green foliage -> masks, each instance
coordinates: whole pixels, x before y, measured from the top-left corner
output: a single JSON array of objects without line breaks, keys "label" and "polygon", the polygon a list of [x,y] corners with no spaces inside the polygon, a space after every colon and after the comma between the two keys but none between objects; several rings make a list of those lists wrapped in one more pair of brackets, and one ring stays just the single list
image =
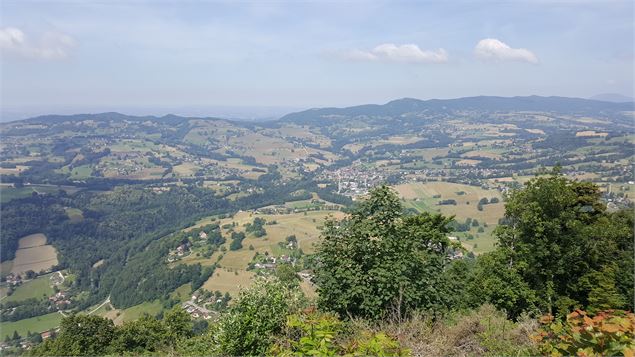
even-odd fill
[{"label": "green foliage", "polygon": [[269,353],[273,355],[290,356],[292,355],[329,356],[340,354],[342,348],[336,345],[335,340],[336,334],[342,330],[342,324],[334,314],[326,313],[311,312],[307,314],[296,314],[288,316],[285,328],[285,338],[281,339],[271,346]]},{"label": "green foliage", "polygon": [[167,332],[166,341],[169,345],[174,345],[179,339],[191,337],[193,333],[192,331],[193,325],[189,315],[177,305],[165,314],[162,322],[165,326]]},{"label": "green foliage", "polygon": [[410,350],[401,347],[398,341],[390,337],[383,332],[373,333],[364,331],[359,339],[353,342],[354,350],[350,353],[354,356],[406,356],[410,355]]},{"label": "green foliage", "polygon": [[241,232],[232,232],[231,236],[232,240],[230,244],[230,250],[234,251],[242,248],[242,241],[246,238],[245,233]]},{"label": "green foliage", "polygon": [[397,306],[397,313],[401,315],[414,308],[439,309],[446,305],[446,296],[442,292],[442,274],[447,261],[447,251],[451,245],[447,237],[449,219],[437,214],[425,213],[413,216],[402,216],[403,208],[396,194],[385,185],[371,191],[370,197],[351,212],[350,218],[337,222],[331,220],[326,222],[322,232],[323,240],[317,251],[318,266],[315,279],[318,287],[320,307],[342,314],[377,319],[386,314],[391,306]]},{"label": "green foliage", "polygon": [[274,275],[284,284],[292,286],[299,286],[300,278],[297,274],[294,267],[290,264],[279,264],[276,268]]},{"label": "green foliage", "polygon": [[60,332],[57,338],[47,340],[32,351],[32,355],[59,356],[86,356],[105,355],[111,353],[122,355],[127,353],[142,354],[162,352],[175,347],[179,342],[192,337],[192,323],[188,314],[177,306],[165,314],[162,321],[146,315],[135,321],[127,322],[116,328],[111,320],[97,316],[79,315],[72,315],[63,319],[60,328]]},{"label": "green foliage", "polygon": [[469,281],[467,288],[468,291],[467,298],[471,306],[477,306],[486,303],[490,303],[498,308],[506,311],[510,316],[515,317],[519,316],[523,311],[534,311],[538,302],[535,292],[523,278],[518,270],[515,266],[510,267],[507,258],[501,251],[498,250],[491,253],[482,255],[477,259],[475,267],[471,275],[465,280]]},{"label": "green foliage", "polygon": [[577,310],[567,315],[565,321],[558,320],[549,315],[543,317],[541,321],[544,325],[540,331],[533,337],[540,347],[540,352],[546,355],[557,356],[567,356],[571,355],[586,356],[600,355],[605,356],[635,356],[635,315],[630,312],[609,310],[600,312],[593,316],[581,310]]},{"label": "green foliage", "polygon": [[166,339],[167,333],[165,326],[161,321],[149,316],[142,316],[139,320],[128,322],[119,328],[117,330],[116,336],[111,345],[112,352],[119,354],[130,353],[140,354],[146,352],[157,352],[163,347]]},{"label": "green foliage", "polygon": [[600,272],[593,271],[582,277],[581,282],[588,284],[589,295],[588,296],[588,311],[592,313],[613,308],[622,308],[625,304],[625,298],[621,295],[617,289],[615,279],[615,268],[614,264],[605,266]]},{"label": "green foliage", "polygon": [[440,286],[444,289],[443,294],[446,295],[446,305],[454,309],[466,309],[472,307],[477,306],[472,295],[473,294],[468,283],[472,276],[474,269],[475,261],[472,259],[458,259],[452,261],[445,269],[442,276],[443,282]]},{"label": "green foliage", "polygon": [[110,344],[115,336],[115,326],[111,320],[96,316],[80,315],[72,315],[63,319],[60,326],[60,332],[57,338],[53,340],[47,340],[32,351],[33,355],[54,356],[87,356],[104,355],[108,353]]},{"label": "green foliage", "polygon": [[213,323],[205,334],[191,338],[179,341],[176,351],[177,351],[178,355],[185,356],[210,356],[219,355],[218,349],[219,349],[218,343],[215,339],[219,332],[218,325],[214,324]]},{"label": "green foliage", "polygon": [[[348,331],[343,323],[333,313],[321,313],[314,310],[310,310],[303,313],[288,316],[283,336],[279,338],[269,349],[269,354],[284,356],[333,356],[337,355],[358,356],[399,356],[408,355],[409,351],[401,347],[399,343],[383,332],[372,332],[367,330],[359,331]],[[352,337],[345,338],[346,333],[353,333]]]},{"label": "green foliage", "polygon": [[286,321],[286,316],[298,310],[304,303],[304,298],[299,289],[292,288],[275,277],[267,279],[259,278],[249,288],[242,290],[236,302],[230,307],[228,312],[222,315],[217,324],[211,326],[207,335],[179,343],[179,352],[184,353],[199,353],[205,355],[264,355],[273,341],[274,334],[279,333],[282,329]]},{"label": "green foliage", "polygon": [[256,217],[253,222],[254,223],[247,223],[245,226],[245,232],[248,234],[253,234],[256,238],[262,237],[266,235],[266,231],[264,227],[264,226],[266,222],[263,218],[257,217]]},{"label": "green foliage", "polygon": [[[480,257],[474,289],[484,291],[481,297],[506,310],[513,316],[536,307],[550,313],[555,310],[564,311],[576,306],[589,306],[594,309],[633,307],[631,296],[633,289],[632,271],[634,267],[633,246],[633,212],[606,213],[604,205],[600,201],[600,191],[594,184],[569,180],[555,172],[550,176],[534,178],[528,182],[523,190],[516,191],[509,196],[503,223],[496,231],[499,241],[497,251]],[[619,266],[613,266],[613,261],[620,261]]]}]

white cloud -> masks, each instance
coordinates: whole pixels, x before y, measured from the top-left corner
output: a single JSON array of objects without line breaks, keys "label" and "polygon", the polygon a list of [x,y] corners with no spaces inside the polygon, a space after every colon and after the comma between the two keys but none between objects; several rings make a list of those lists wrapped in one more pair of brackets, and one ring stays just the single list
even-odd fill
[{"label": "white cloud", "polygon": [[512,48],[503,42],[497,39],[487,38],[489,39],[484,39],[478,42],[474,50],[476,57],[482,59],[487,60],[510,61],[517,61],[533,63],[538,63],[538,59],[536,55],[527,49],[521,48]]},{"label": "white cloud", "polygon": [[47,32],[42,35],[39,40],[34,42],[29,39],[22,30],[12,27],[0,28],[0,51],[3,55],[8,54],[15,55],[20,57],[49,60],[65,59],[69,56],[69,52],[75,45],[74,39],[67,35],[55,32]]},{"label": "white cloud", "polygon": [[398,45],[390,43],[386,43],[377,46],[369,51],[365,51],[356,49],[344,53],[343,57],[348,60],[365,61],[402,62],[400,63],[444,63],[448,61],[448,52],[441,48],[436,50],[421,50],[417,45],[411,44]]}]

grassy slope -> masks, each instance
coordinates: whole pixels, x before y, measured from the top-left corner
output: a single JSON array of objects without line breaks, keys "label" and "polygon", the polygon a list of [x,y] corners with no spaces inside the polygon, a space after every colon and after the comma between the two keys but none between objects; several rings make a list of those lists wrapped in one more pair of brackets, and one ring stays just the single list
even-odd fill
[{"label": "grassy slope", "polygon": [[22,320],[12,322],[0,322],[1,335],[3,340],[7,336],[12,335],[14,331],[17,331],[19,335],[25,337],[28,331],[35,332],[42,332],[58,326],[63,316],[57,312]]},{"label": "grassy slope", "polygon": [[[495,241],[493,234],[493,230],[504,213],[504,204],[501,194],[495,190],[488,190],[473,186],[444,182],[431,182],[427,183],[412,183],[399,185],[395,187],[400,196],[404,198],[404,207],[413,208],[420,212],[425,211],[429,212],[442,213],[447,216],[454,215],[457,221],[463,222],[468,218],[477,219],[481,225],[488,223],[484,233],[478,233],[475,226],[469,233],[475,236],[474,240],[467,241],[464,246],[478,253],[489,251],[493,249]],[[478,203],[481,198],[490,198],[497,197],[500,203],[484,205],[482,212],[477,209]],[[438,205],[439,200],[455,199],[458,205]],[[457,233],[456,236],[463,238],[466,235]],[[433,198],[436,194],[441,196],[438,198]]]},{"label": "grassy slope", "polygon": [[51,274],[46,274],[48,275],[41,276],[33,280],[26,282],[17,288],[12,295],[1,301],[3,302],[20,301],[32,298],[45,298],[53,294],[53,289],[50,283],[50,279]]}]

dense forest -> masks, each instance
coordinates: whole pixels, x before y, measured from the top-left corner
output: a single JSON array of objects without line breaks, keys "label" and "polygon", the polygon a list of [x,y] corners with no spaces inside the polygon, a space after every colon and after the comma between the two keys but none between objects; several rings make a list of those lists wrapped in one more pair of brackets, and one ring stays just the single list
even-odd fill
[{"label": "dense forest", "polygon": [[115,327],[110,320],[93,316],[73,315],[64,319],[59,334],[30,351],[31,355],[161,354],[180,355],[485,355],[631,355],[635,352],[633,302],[633,275],[634,264],[633,231],[634,219],[632,211],[607,212],[596,185],[570,180],[555,172],[550,175],[535,178],[509,196],[502,225],[496,231],[498,242],[495,251],[466,259],[452,259],[453,253],[463,248],[446,238],[452,217],[429,213],[416,214],[404,209],[395,193],[386,186],[377,187],[342,220],[330,220],[322,230],[322,240],[315,257],[315,283],[318,289],[317,301],[308,298],[300,291],[298,277],[284,265],[243,291],[235,303],[206,328],[195,327],[184,312],[176,307],[159,319],[147,317]]}]

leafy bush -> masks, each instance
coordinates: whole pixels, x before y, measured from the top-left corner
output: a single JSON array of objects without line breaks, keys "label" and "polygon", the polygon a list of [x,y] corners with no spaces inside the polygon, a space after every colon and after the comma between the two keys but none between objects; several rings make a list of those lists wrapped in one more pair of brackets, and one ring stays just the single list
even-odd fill
[{"label": "leafy bush", "polygon": [[600,312],[593,316],[582,310],[576,310],[566,316],[566,321],[556,320],[550,314],[540,319],[544,325],[534,337],[535,341],[540,344],[540,352],[554,356],[576,355],[581,356],[601,355],[612,356],[635,356],[635,313],[618,310],[608,310]]},{"label": "leafy bush", "polygon": [[335,337],[342,329],[342,324],[338,319],[336,315],[328,313],[311,312],[307,314],[296,314],[288,316],[283,337],[270,347],[269,354],[274,355],[286,356],[297,355],[316,355],[327,356],[339,354],[341,348],[335,343]]},{"label": "leafy bush", "polygon": [[58,338],[47,340],[31,352],[33,355],[44,356],[79,356],[102,355],[107,354],[111,342],[115,336],[115,327],[112,321],[98,316],[78,315],[72,315],[62,319],[60,326],[60,332]]},{"label": "leafy bush", "polygon": [[216,354],[234,356],[243,356],[264,355],[273,341],[273,335],[281,331],[285,324],[287,315],[296,312],[304,303],[304,297],[299,289],[293,289],[276,278],[258,279],[247,289],[243,290],[235,304],[231,306],[228,313],[223,315],[212,333],[209,337],[210,343],[217,350],[207,351],[206,354]]},{"label": "leafy bush", "polygon": [[350,352],[355,356],[407,356],[411,354],[410,350],[401,347],[400,343],[383,332],[371,333],[364,331],[359,339],[353,343],[354,349]]},{"label": "leafy bush", "polygon": [[[367,329],[361,330],[346,331],[345,324],[340,321],[335,314],[318,312],[314,310],[308,310],[303,313],[291,315],[288,318],[283,337],[279,338],[271,347],[269,351],[270,355],[291,356],[296,355],[325,356],[342,355],[365,356],[398,356],[409,355],[409,350],[402,348],[398,341],[390,337],[384,332],[374,332]],[[347,333],[352,333],[352,336],[346,337]]]},{"label": "leafy bush", "polygon": [[59,334],[56,339],[48,339],[29,352],[31,355],[42,356],[90,356],[112,354],[120,355],[125,353],[138,354],[148,354],[171,349],[180,342],[192,336],[192,323],[189,315],[178,306],[166,312],[163,320],[158,320],[152,317],[145,316],[135,321],[126,322],[121,326],[114,326],[113,321],[99,316],[79,315],[71,315],[62,319]]}]

